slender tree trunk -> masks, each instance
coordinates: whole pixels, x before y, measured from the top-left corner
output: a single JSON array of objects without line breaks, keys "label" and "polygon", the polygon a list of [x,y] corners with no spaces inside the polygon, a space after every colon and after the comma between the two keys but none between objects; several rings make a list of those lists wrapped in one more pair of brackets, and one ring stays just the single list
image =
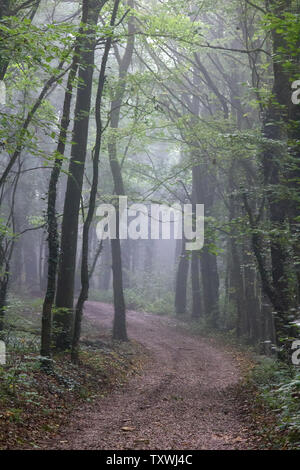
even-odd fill
[{"label": "slender tree trunk", "polygon": [[176,279],[175,298],[175,309],[176,315],[181,316],[186,314],[187,298],[187,282],[189,267],[189,258],[185,248],[186,239],[182,239],[182,250],[178,266]]},{"label": "slender tree trunk", "polygon": [[237,337],[239,338],[243,336],[246,332],[245,323],[245,306],[244,295],[243,282],[241,270],[241,266],[240,255],[238,251],[235,239],[231,235],[231,240],[232,270],[232,277],[234,289],[234,295],[237,312]]},{"label": "slender tree trunk", "polygon": [[41,349],[40,353],[42,358],[46,358],[45,362],[42,360],[42,366],[48,368],[50,364],[48,360],[51,356],[52,317],[52,309],[55,297],[57,268],[59,252],[58,227],[56,213],[57,185],[59,179],[65,151],[68,127],[69,127],[71,106],[74,78],[75,79],[78,67],[78,55],[79,49],[77,45],[75,49],[72,65],[69,73],[64,100],[60,131],[56,153],[60,156],[55,159],[54,166],[51,173],[48,192],[47,215],[48,249],[47,286],[43,305],[42,318],[41,341]]},{"label": "slender tree trunk", "polygon": [[205,246],[202,251],[200,262],[202,279],[203,287],[203,294],[205,314],[207,317],[209,322],[212,327],[217,327],[217,322],[219,310],[219,279],[216,255],[209,253],[208,249]]},{"label": "slender tree trunk", "polygon": [[[123,341],[127,341],[126,316],[126,310],[123,289],[122,271],[121,252],[120,240],[118,238],[114,240],[111,240],[112,256],[113,283],[114,299],[114,305],[115,313],[113,327],[113,339]],[[117,227],[117,235],[119,231]],[[117,225],[119,225],[118,220]]]},{"label": "slender tree trunk", "polygon": [[99,288],[102,290],[108,290],[110,286],[111,276],[111,252],[110,247],[109,240],[105,240],[104,243],[104,250],[102,266],[100,281]]},{"label": "slender tree trunk", "polygon": [[[126,311],[123,287],[122,258],[121,253],[121,245],[119,237],[119,205],[117,201],[116,206],[117,221],[116,234],[116,239],[111,240],[112,262],[114,301],[114,305],[115,311],[113,329],[113,338],[117,340],[127,341],[126,320]],[[128,23],[128,39],[123,57],[119,59],[119,77],[116,95],[111,104],[111,129],[115,130],[119,127],[120,115],[123,98],[125,93],[126,79],[131,61],[134,48],[135,31],[134,22],[134,18],[130,17]],[[118,160],[117,149],[117,142],[115,133],[114,132],[108,143],[109,162],[114,183],[114,191],[117,196],[121,196],[125,194],[124,186],[120,164]],[[128,6],[132,8],[134,4],[133,0],[128,0]]]},{"label": "slender tree trunk", "polygon": [[260,308],[257,290],[256,285],[256,272],[255,267],[253,261],[253,257],[250,253],[250,247],[246,245],[243,250],[243,261],[245,276],[245,300],[246,314],[248,321],[249,327],[248,336],[252,344],[257,343],[261,338],[260,324],[259,323]]},{"label": "slender tree trunk", "polygon": [[[192,289],[192,318],[197,319],[202,315],[202,301],[200,287],[200,252],[194,250],[191,255],[191,267]],[[197,203],[202,203],[199,199],[200,193],[199,195],[198,186],[199,182],[198,178],[201,173],[201,169],[198,165],[192,168],[192,192],[193,214],[193,229],[195,229],[196,217],[196,207]],[[196,107],[197,112],[199,112],[198,107]]]},{"label": "slender tree trunk", "polygon": [[201,317],[203,313],[202,306],[202,301],[200,287],[200,253],[196,251],[192,251],[191,266],[192,288],[192,318],[197,319]]},{"label": "slender tree trunk", "polygon": [[9,277],[9,271],[10,267],[8,262],[7,262],[3,265],[5,272],[1,273],[0,280],[0,331],[2,331],[4,327],[5,308],[7,305],[7,296]]},{"label": "slender tree trunk", "polygon": [[123,286],[126,290],[126,288],[130,288],[130,274],[131,268],[130,270],[131,260],[131,249],[132,245],[131,244],[131,240],[124,240],[121,244],[122,261],[123,277]]},{"label": "slender tree trunk", "polygon": [[80,46],[79,61],[78,85],[75,109],[75,119],[73,133],[71,154],[65,199],[62,225],[61,246],[56,298],[56,306],[58,310],[55,318],[56,338],[56,349],[65,350],[71,346],[71,330],[73,321],[74,289],[78,231],[78,224],[87,146],[93,77],[96,35],[95,28],[97,24],[99,13],[106,1],[83,0],[83,7],[82,24],[87,25],[88,30],[84,32],[84,37]]},{"label": "slender tree trunk", "polygon": [[[203,292],[204,310],[207,317],[208,321],[213,328],[217,328],[218,324],[219,310],[219,279],[217,261],[216,255],[210,252],[207,245],[215,241],[206,235],[205,240],[205,244],[201,252],[200,262]],[[205,205],[205,217],[209,217],[213,208],[214,196],[214,186],[210,181],[208,173],[205,165],[194,167],[195,189],[197,202]]]},{"label": "slender tree trunk", "polygon": [[[90,196],[88,212],[83,229],[82,253],[81,276],[81,289],[76,307],[74,329],[71,358],[73,362],[77,362],[79,353],[79,344],[84,303],[88,299],[89,285],[88,252],[89,254],[89,234],[90,226],[92,222],[95,210],[96,201],[98,186],[98,169],[103,129],[101,117],[101,108],[102,98],[105,80],[105,75],[108,57],[112,42],[112,36],[109,36],[106,43],[102,60],[98,84],[95,110],[96,126],[97,126],[96,139],[93,158],[93,178]],[[121,0],[115,0],[111,19],[110,26],[114,27],[120,1]]]}]

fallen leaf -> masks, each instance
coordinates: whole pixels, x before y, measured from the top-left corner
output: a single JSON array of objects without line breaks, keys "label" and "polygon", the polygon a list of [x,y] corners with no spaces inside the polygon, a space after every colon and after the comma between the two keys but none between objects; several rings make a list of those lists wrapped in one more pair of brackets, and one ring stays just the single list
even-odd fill
[{"label": "fallen leaf", "polygon": [[136,428],[128,426],[125,426],[121,428],[122,431],[127,432],[131,432],[135,431]]}]

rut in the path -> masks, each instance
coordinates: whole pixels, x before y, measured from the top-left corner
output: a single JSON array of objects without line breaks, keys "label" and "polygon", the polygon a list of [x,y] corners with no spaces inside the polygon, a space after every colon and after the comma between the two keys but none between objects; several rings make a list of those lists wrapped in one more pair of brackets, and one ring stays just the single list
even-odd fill
[{"label": "rut in the path", "polygon": [[[240,402],[236,398],[235,389],[241,377],[237,363],[229,352],[209,340],[189,336],[175,327],[175,321],[152,315],[129,311],[128,316],[128,328],[129,336],[143,344],[150,351],[150,357],[142,376],[134,376],[125,387],[100,400],[92,405],[88,404],[75,412],[68,425],[57,439],[44,444],[46,449],[109,449],[113,450],[130,449],[179,449],[248,449],[253,448],[251,433]],[[113,312],[111,305],[93,302],[87,302],[85,313],[90,319],[104,326],[111,327]],[[129,432],[124,432],[123,427],[129,428]]]}]

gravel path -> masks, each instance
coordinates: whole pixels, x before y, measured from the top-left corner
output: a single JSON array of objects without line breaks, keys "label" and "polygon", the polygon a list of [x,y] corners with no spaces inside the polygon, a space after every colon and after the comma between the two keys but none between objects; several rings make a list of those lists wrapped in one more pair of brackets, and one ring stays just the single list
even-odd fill
[{"label": "gravel path", "polygon": [[[238,365],[232,354],[208,339],[192,337],[176,328],[175,320],[137,312],[128,311],[128,335],[141,343],[149,350],[150,356],[142,375],[136,375],[122,388],[115,391],[110,395],[92,404],[87,404],[81,409],[76,411],[67,427],[58,438],[47,444],[47,449],[108,449],[112,450],[147,449],[181,450],[188,449],[251,449],[253,446],[244,404],[236,398],[236,387],[241,377]],[[89,318],[103,326],[111,327],[113,312],[112,306],[95,302],[87,302],[85,312]]]}]

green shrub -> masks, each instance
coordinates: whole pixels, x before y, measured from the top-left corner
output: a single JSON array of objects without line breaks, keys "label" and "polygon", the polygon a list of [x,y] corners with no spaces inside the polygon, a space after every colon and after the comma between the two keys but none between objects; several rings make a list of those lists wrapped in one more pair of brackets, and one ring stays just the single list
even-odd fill
[{"label": "green shrub", "polygon": [[98,302],[111,303],[113,302],[113,294],[112,290],[104,290],[90,289],[89,294],[89,300]]},{"label": "green shrub", "polygon": [[276,414],[276,429],[281,432],[286,445],[295,448],[300,448],[300,372],[299,368],[287,366],[276,360],[269,358],[262,358],[259,363],[254,369],[251,374],[251,379],[257,388],[260,398],[266,406]]},{"label": "green shrub", "polygon": [[[124,289],[126,307],[131,310],[141,311],[155,314],[164,315],[172,314],[174,310],[174,301],[172,292],[161,292],[159,296],[144,292],[144,289],[135,287],[131,289]],[[93,290],[90,291],[90,300],[108,303],[113,303],[113,292],[110,290],[105,291],[101,290]]]}]

